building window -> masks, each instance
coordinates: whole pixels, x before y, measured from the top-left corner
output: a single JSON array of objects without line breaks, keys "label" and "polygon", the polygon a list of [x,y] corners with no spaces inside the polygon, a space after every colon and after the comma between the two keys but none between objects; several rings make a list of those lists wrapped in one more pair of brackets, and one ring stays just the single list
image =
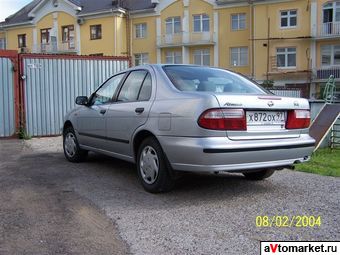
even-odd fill
[{"label": "building window", "polygon": [[90,39],[93,40],[101,39],[102,37],[102,26],[100,25],[91,25],[90,28]]},{"label": "building window", "polygon": [[231,66],[247,66],[248,64],[248,47],[239,47],[235,48],[231,48]]},{"label": "building window", "polygon": [[210,51],[209,49],[206,49],[202,50],[195,50],[193,54],[194,60],[194,64],[199,65],[209,66],[210,64]]},{"label": "building window", "polygon": [[246,14],[242,13],[238,14],[232,14],[231,17],[232,25],[232,29],[233,31],[242,30],[246,29]]},{"label": "building window", "polygon": [[50,40],[50,28],[46,28],[48,29],[41,29],[41,44],[48,44]]},{"label": "building window", "polygon": [[296,67],[296,48],[292,47],[288,47],[290,48],[277,48],[277,67],[282,68],[292,68]]},{"label": "building window", "polygon": [[0,49],[4,49],[2,50],[6,49],[6,39],[4,38],[0,38]]},{"label": "building window", "polygon": [[340,22],[340,2],[328,2],[330,3],[326,3],[323,7],[323,23],[326,24],[324,23]]},{"label": "building window", "polygon": [[26,34],[22,34],[18,35],[18,48],[25,48],[26,46]]},{"label": "building window", "polygon": [[325,45],[321,47],[321,54],[322,66],[331,66],[340,65],[340,45]]},{"label": "building window", "polygon": [[62,29],[62,42],[66,42],[73,41],[74,37],[74,27],[73,25],[69,25],[67,26],[63,26]]},{"label": "building window", "polygon": [[179,17],[171,17],[166,19],[166,34],[171,34],[180,33],[181,31],[181,18]]},{"label": "building window", "polygon": [[135,38],[146,38],[147,34],[147,25],[146,23],[142,23],[140,24],[136,24],[135,27]]},{"label": "building window", "polygon": [[283,10],[285,11],[281,11],[281,28],[287,28],[296,27],[297,23],[297,10]]},{"label": "building window", "polygon": [[209,32],[210,30],[210,20],[208,15],[204,14],[199,14],[201,15],[193,15],[194,25],[194,32]]},{"label": "building window", "polygon": [[182,55],[181,51],[167,51],[166,54],[166,63],[169,64],[181,64],[182,62]]},{"label": "building window", "polygon": [[149,63],[149,54],[147,53],[139,53],[141,54],[137,54],[133,55],[135,56],[135,66],[142,65]]}]

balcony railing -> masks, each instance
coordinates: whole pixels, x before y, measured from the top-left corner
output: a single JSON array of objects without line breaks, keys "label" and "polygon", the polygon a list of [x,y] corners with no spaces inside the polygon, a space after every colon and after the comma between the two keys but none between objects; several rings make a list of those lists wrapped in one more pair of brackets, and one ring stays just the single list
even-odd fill
[{"label": "balcony railing", "polygon": [[319,36],[322,37],[333,37],[340,36],[340,22],[330,22],[326,23],[323,23],[319,28]]},{"label": "balcony railing", "polygon": [[333,75],[335,79],[340,79],[340,66],[335,66],[337,67],[323,67],[315,69],[314,72],[315,77],[319,80],[326,80],[331,76],[329,75]]},{"label": "balcony railing", "polygon": [[62,53],[77,53],[78,51],[78,49],[76,41],[70,41],[66,42],[51,42],[44,44],[38,44],[33,46],[33,52],[38,53],[51,53],[55,54]]},{"label": "balcony railing", "polygon": [[158,46],[161,47],[181,46],[184,45],[195,45],[214,44],[215,42],[214,33],[212,32],[181,32],[183,33],[169,34],[165,34],[159,37],[158,38]]}]

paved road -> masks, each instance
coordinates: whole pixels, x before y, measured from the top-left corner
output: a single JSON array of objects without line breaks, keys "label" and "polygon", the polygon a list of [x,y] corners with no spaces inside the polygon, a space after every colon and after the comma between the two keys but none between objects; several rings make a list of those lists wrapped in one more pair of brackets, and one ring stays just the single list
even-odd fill
[{"label": "paved road", "polygon": [[[121,253],[146,254],[259,254],[259,240],[340,240],[340,178],[326,177],[286,170],[275,173],[273,177],[265,181],[255,182],[247,181],[237,174],[209,175],[188,175],[180,182],[175,190],[167,194],[154,195],[144,192],[137,180],[134,165],[92,153],[86,163],[72,164],[65,161],[61,149],[60,138],[32,139],[23,145],[13,141],[0,141],[1,162],[0,167],[1,202],[0,213],[0,254],[16,254],[10,251],[30,251],[26,254],[58,254],[117,254]],[[256,228],[254,219],[259,215],[313,215],[322,217],[322,226],[317,228]]]}]

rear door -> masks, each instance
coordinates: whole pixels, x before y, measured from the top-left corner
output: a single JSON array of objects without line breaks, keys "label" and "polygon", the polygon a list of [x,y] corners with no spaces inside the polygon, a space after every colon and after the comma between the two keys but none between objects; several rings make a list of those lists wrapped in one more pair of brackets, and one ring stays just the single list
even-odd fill
[{"label": "rear door", "polygon": [[107,150],[121,155],[132,156],[130,140],[133,134],[137,128],[144,124],[147,120],[152,103],[151,97],[153,88],[152,76],[150,72],[146,70],[136,70],[130,72],[127,77],[122,86],[115,102],[110,105],[106,118],[107,118],[107,129],[108,145]]}]

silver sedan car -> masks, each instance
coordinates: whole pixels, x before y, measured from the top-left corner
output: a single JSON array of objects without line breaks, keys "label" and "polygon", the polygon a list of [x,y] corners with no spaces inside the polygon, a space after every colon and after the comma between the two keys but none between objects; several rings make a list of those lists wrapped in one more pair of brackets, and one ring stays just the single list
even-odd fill
[{"label": "silver sedan car", "polygon": [[242,172],[247,179],[259,180],[269,177],[273,172],[308,160],[314,148],[314,139],[309,136],[310,115],[309,104],[306,99],[275,96],[247,78],[233,72],[215,68],[186,65],[146,65],[132,68],[115,75],[102,84],[89,98],[85,96],[77,97],[76,102],[79,106],[66,115],[63,129],[64,151],[66,158],[72,162],[80,162],[86,158],[88,151],[97,152],[135,163],[140,181],[145,190],[154,193],[168,191],[173,187],[176,178],[181,171],[198,172]]}]

